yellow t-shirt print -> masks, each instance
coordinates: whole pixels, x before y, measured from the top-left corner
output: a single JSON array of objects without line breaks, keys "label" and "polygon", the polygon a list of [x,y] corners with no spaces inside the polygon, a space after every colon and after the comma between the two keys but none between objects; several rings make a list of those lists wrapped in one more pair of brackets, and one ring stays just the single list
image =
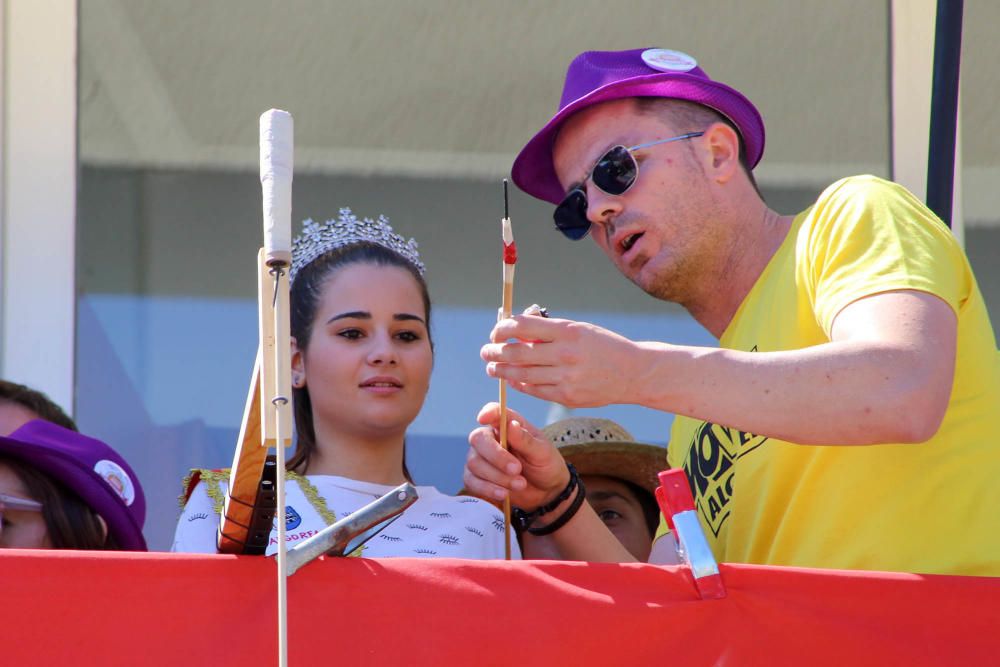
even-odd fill
[{"label": "yellow t-shirt print", "polygon": [[696,431],[683,467],[692,489],[696,509],[713,536],[717,537],[730,513],[729,503],[732,497],[736,461],[761,446],[768,438],[710,423],[705,421]]}]

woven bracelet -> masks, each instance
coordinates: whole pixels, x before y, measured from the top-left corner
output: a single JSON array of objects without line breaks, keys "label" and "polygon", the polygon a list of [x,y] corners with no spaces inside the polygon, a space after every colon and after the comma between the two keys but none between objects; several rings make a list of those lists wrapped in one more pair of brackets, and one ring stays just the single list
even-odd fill
[{"label": "woven bracelet", "polygon": [[[570,474],[570,478],[565,488],[553,501],[530,512],[515,507],[512,511],[514,527],[521,532],[526,530],[530,531],[530,527],[535,520],[559,507],[564,501],[568,499],[578,485],[582,487],[582,483],[576,470],[572,464],[567,463],[567,468]],[[578,507],[573,509],[574,513]]]},{"label": "woven bracelet", "polygon": [[543,536],[551,534],[563,527],[568,521],[574,517],[582,505],[586,497],[586,490],[582,480],[578,480],[578,484],[579,490],[574,500],[564,513],[550,524],[537,528],[528,528],[527,531],[531,534],[537,536]]}]

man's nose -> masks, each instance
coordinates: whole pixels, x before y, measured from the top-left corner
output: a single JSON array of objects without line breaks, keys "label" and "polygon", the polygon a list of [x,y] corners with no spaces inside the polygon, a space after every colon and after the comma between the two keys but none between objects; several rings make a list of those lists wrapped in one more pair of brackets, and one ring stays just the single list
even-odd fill
[{"label": "man's nose", "polygon": [[592,183],[587,183],[587,217],[590,222],[604,228],[600,230],[592,230],[592,233],[605,233],[608,226],[613,227],[614,221],[623,209],[623,203],[621,197],[607,194]]}]

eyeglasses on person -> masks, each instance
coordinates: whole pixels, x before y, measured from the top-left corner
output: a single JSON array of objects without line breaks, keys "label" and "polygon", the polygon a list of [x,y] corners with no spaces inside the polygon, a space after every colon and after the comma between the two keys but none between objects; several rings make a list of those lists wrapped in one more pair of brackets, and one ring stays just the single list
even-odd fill
[{"label": "eyeglasses on person", "polygon": [[570,191],[554,211],[553,216],[556,228],[570,240],[579,240],[585,237],[591,229],[591,223],[587,216],[588,204],[585,189],[588,180],[606,194],[617,196],[626,193],[636,181],[638,174],[638,164],[633,154],[634,151],[658,145],[702,136],[705,132],[699,131],[628,147],[617,145],[608,150],[595,164],[590,173],[579,186]]},{"label": "eyeglasses on person", "polygon": [[4,512],[8,510],[15,511],[33,511],[38,512],[42,511],[43,504],[37,501],[8,495],[0,492],[0,532],[2,532],[2,527],[4,523],[2,519]]}]

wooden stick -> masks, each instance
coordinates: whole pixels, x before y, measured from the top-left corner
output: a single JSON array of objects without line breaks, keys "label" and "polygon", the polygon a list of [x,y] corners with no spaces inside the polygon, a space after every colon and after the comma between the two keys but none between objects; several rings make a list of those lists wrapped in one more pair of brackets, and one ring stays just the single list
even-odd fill
[{"label": "wooden stick", "polygon": [[[260,352],[258,352],[251,379],[250,386],[230,474],[229,488],[225,498],[217,545],[220,553],[239,554],[246,553],[246,545],[253,540],[251,536],[255,505],[268,450],[261,446],[260,381]],[[264,540],[265,545],[270,533],[269,525]]]},{"label": "wooden stick", "polygon": [[[499,379],[500,424],[499,443],[504,450],[508,450],[507,405],[507,388],[505,380]],[[511,536],[510,532],[511,522],[511,506],[509,494],[504,499],[503,505],[505,536],[505,560],[511,560]],[[506,280],[507,268],[510,267],[510,273],[513,274],[513,265],[504,265],[505,278],[503,289],[503,305],[501,319],[511,317],[511,308],[513,283]]]},{"label": "wooden stick", "polygon": [[[260,116],[260,178],[262,190],[264,245],[260,255],[259,271],[266,271],[272,279],[271,294],[259,295],[261,355],[261,424],[263,446],[273,445],[276,450],[276,480],[278,544],[277,549],[278,589],[278,651],[280,667],[287,667],[287,579],[285,529],[285,447],[291,444],[291,421],[289,266],[292,256],[291,229],[291,200],[294,148],[294,121],[287,111],[271,109]],[[258,283],[265,284],[262,276]]]},{"label": "wooden stick", "polygon": [[[508,450],[507,417],[507,388],[506,383],[502,378],[499,382],[500,426],[499,443],[504,450]],[[503,297],[502,318],[510,317],[512,313],[511,309],[513,289],[513,265],[504,264],[504,270],[505,277],[503,289]],[[505,560],[511,560],[511,506],[509,494],[504,499],[503,507],[505,534]],[[507,267],[510,267],[511,281],[507,281]]]},{"label": "wooden stick", "polygon": [[[286,535],[285,480],[285,462],[284,447],[280,443],[276,448],[276,463],[277,467],[276,488],[278,501],[276,514],[278,547],[277,551],[278,621],[279,667],[288,667],[287,612],[287,552],[285,543]],[[277,424],[282,424],[280,413],[276,418]]]},{"label": "wooden stick", "polygon": [[[501,319],[509,318],[512,314],[513,300],[513,285],[516,260],[516,246],[514,242],[510,220],[508,214],[507,182],[504,178],[504,217],[502,221],[502,235],[504,247],[503,260],[503,281]],[[507,407],[506,382],[500,378],[499,386],[500,421],[499,438],[499,444],[504,450],[508,449]],[[505,560],[511,560],[511,506],[509,493],[505,496],[503,505],[504,519],[505,549]]]},{"label": "wooden stick", "polygon": [[267,413],[269,419],[262,420],[265,425],[273,422],[277,471],[276,482],[277,508],[276,514],[278,543],[276,556],[278,576],[279,667],[287,667],[287,566],[285,480],[285,448],[291,445],[292,436],[290,363],[290,319],[288,265],[272,261],[270,267],[273,283],[271,319],[271,332],[274,344],[271,350],[274,372],[272,380],[263,386],[270,386],[274,393],[270,394]]}]

